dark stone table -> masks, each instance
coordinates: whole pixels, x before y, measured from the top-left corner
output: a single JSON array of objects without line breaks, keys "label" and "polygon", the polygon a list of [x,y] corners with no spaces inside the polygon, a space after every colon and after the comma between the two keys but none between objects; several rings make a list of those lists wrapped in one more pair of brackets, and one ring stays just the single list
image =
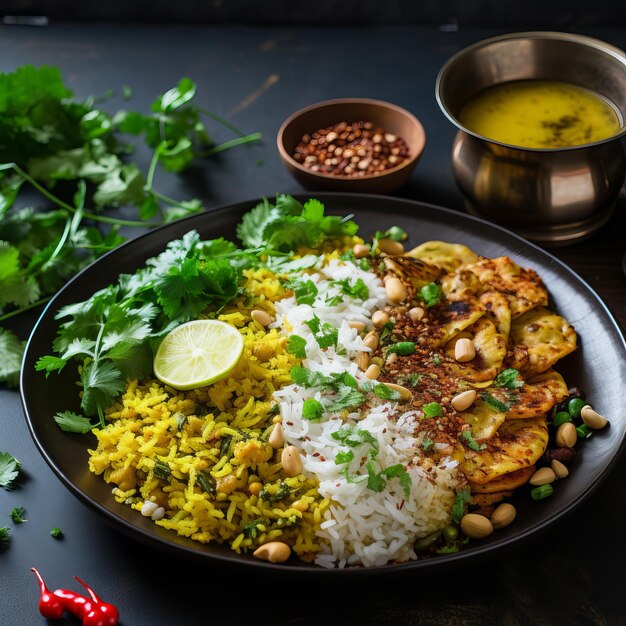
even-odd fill
[{"label": "dark stone table", "polygon": [[[0,491],[0,517],[19,505],[26,507],[28,523],[14,529],[9,545],[0,551],[0,625],[39,625],[46,622],[37,612],[37,588],[29,566],[38,565],[53,587],[73,587],[71,577],[77,574],[120,608],[124,626],[190,624],[317,624],[326,619],[337,624],[406,624],[581,625],[626,624],[626,595],[623,590],[626,543],[622,542],[626,505],[622,481],[626,476],[626,459],[622,459],[602,486],[581,508],[543,534],[493,558],[434,575],[373,577],[354,583],[326,585],[321,580],[262,576],[169,556],[126,538],[69,494],[42,460],[28,434],[17,391],[0,389],[0,447],[22,460],[24,479],[16,491]],[[467,44],[499,32],[492,30],[446,32],[424,27],[315,28],[204,26],[125,26],[96,24],[0,28],[0,71],[11,71],[25,63],[58,65],[70,87],[81,97],[131,85],[135,94],[131,106],[144,110],[154,96],[188,75],[199,84],[198,102],[249,132],[262,131],[264,144],[231,150],[182,177],[159,174],[159,188],[172,197],[202,197],[208,207],[282,192],[295,193],[303,190],[282,168],[273,140],[281,121],[300,106],[331,97],[357,96],[387,99],[412,110],[422,121],[428,134],[427,148],[409,184],[397,194],[463,211],[463,202],[451,176],[450,151],[454,130],[435,105],[434,82],[438,69],[449,56]],[[620,265],[626,246],[624,208],[622,199],[611,222],[587,241],[555,252],[595,288],[622,325],[626,325],[626,291]],[[584,32],[624,47],[626,31],[605,29]],[[36,319],[35,313],[11,326],[25,338]],[[57,542],[48,535],[52,526],[62,527],[65,539]],[[228,139],[227,132],[215,127],[216,140]]]}]

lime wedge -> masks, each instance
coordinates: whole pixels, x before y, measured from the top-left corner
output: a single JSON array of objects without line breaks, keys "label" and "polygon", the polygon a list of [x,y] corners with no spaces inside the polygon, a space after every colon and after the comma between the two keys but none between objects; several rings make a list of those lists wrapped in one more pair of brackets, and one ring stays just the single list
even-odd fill
[{"label": "lime wedge", "polygon": [[166,335],[156,353],[153,366],[156,377],[164,383],[178,390],[193,389],[211,384],[227,376],[237,365],[243,352],[244,341],[237,329],[224,322],[216,320],[194,320],[179,326]]}]

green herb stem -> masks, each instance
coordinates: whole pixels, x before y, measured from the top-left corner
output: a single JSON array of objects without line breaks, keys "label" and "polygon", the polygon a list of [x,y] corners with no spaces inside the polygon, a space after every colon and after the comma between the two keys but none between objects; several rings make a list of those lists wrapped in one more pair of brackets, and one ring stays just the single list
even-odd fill
[{"label": "green herb stem", "polygon": [[229,149],[237,146],[261,140],[262,135],[259,131],[258,132],[243,136],[224,142],[198,154],[199,157],[207,157],[212,155]]},{"label": "green herb stem", "polygon": [[0,322],[3,322],[18,315],[27,311],[38,307],[48,302],[52,299],[53,295],[50,295],[26,306],[20,308],[0,316]]},{"label": "green herb stem", "polygon": [[226,128],[230,130],[241,137],[245,136],[245,132],[241,130],[237,127],[228,121],[217,114],[209,110],[199,107],[198,106],[198,111],[207,117],[217,122]]}]

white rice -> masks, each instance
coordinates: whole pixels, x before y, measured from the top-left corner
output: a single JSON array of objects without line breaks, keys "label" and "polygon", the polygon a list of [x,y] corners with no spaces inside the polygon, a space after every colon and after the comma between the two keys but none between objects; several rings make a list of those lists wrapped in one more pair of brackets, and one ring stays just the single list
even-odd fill
[{"label": "white rice", "polygon": [[[402,413],[396,403],[382,400],[369,392],[365,409],[326,415],[318,422],[302,418],[303,403],[308,398],[322,399],[320,389],[290,385],[275,393],[275,398],[279,401],[286,441],[300,450],[304,463],[304,471],[318,478],[320,494],[332,501],[318,532],[322,549],[316,560],[317,565],[329,568],[357,565],[378,566],[417,558],[412,546],[416,540],[442,528],[449,522],[451,508],[460,481],[456,462],[448,460],[427,471],[420,466],[419,443],[414,434],[415,422],[419,419],[415,409]],[[348,372],[364,385],[367,380],[353,361],[358,351],[367,350],[357,332],[348,326],[348,320],[369,323],[372,313],[387,304],[385,288],[378,277],[357,267],[354,263],[332,260],[321,268],[310,271],[306,278],[316,283],[318,293],[313,304],[297,304],[295,296],[276,303],[277,319],[275,325],[288,335],[296,334],[306,339],[306,356],[301,366],[325,374]],[[411,478],[410,492],[406,496],[398,478],[387,479],[385,487],[379,492],[368,488],[366,461],[371,458],[372,445],[366,443],[350,448],[333,438],[331,434],[342,428],[355,426],[372,434],[380,450],[374,460],[377,470],[401,463]],[[304,323],[315,316],[339,330],[337,347],[320,348],[311,329]],[[348,279],[352,286],[360,278],[369,289],[366,301],[344,295],[340,303],[330,307],[326,300],[342,291],[332,281]],[[337,452],[353,450],[354,458],[349,464],[335,464]],[[344,473],[347,466],[349,476],[358,481],[349,483]]]}]

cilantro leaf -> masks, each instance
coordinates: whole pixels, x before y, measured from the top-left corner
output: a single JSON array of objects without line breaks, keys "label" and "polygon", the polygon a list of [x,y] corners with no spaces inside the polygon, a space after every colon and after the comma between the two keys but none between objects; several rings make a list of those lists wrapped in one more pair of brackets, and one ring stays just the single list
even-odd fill
[{"label": "cilantro leaf", "polygon": [[472,450],[477,451],[482,451],[487,447],[486,444],[478,444],[475,440],[470,429],[462,431],[462,438],[467,442],[467,446]]},{"label": "cilantro leaf", "polygon": [[465,512],[465,505],[471,500],[470,489],[466,487],[457,492],[456,496],[455,501],[452,507],[452,519],[457,523],[459,523]]},{"label": "cilantro leaf", "polygon": [[346,279],[334,281],[335,284],[341,287],[343,293],[354,298],[360,299],[364,301],[368,299],[369,295],[369,290],[362,278],[358,278],[352,285],[349,279]]},{"label": "cilantro leaf", "polygon": [[427,418],[435,418],[441,416],[443,412],[441,404],[437,402],[431,402],[422,406],[422,409]]},{"label": "cilantro leaf", "polygon": [[379,447],[377,439],[367,430],[358,428],[357,426],[345,426],[331,433],[332,438],[351,448],[358,447],[365,444],[369,444],[372,448],[374,452],[373,456],[375,457],[378,453]]},{"label": "cilantro leaf", "polygon": [[418,293],[419,297],[423,300],[427,308],[431,308],[437,304],[441,301],[444,295],[442,289],[436,283],[432,282],[422,287]]},{"label": "cilantro leaf", "polygon": [[337,465],[349,463],[354,459],[354,453],[351,449],[346,451],[340,451],[336,454],[334,463]]},{"label": "cilantro leaf", "polygon": [[322,387],[327,386],[328,380],[326,376],[320,372],[316,372],[298,365],[296,365],[291,370],[290,375],[293,383],[307,388],[314,387]]},{"label": "cilantro leaf", "polygon": [[299,358],[306,358],[306,341],[304,338],[297,335],[290,335],[288,343],[286,349],[287,352]]},{"label": "cilantro leaf", "polygon": [[311,330],[314,334],[314,337],[319,346],[323,349],[337,345],[338,337],[338,329],[331,325],[325,322],[321,324],[318,317],[314,315],[313,319],[304,322]]},{"label": "cilantro leaf", "polygon": [[343,385],[339,388],[336,395],[333,399],[326,403],[326,410],[330,412],[336,412],[351,408],[355,408],[361,405],[365,399],[365,395],[359,391],[351,387]]},{"label": "cilantro leaf", "polygon": [[10,514],[11,519],[15,524],[19,524],[24,523],[27,521],[24,517],[25,509],[23,506],[19,506],[13,508]]},{"label": "cilantro leaf", "polygon": [[113,401],[124,389],[124,381],[121,373],[114,363],[107,361],[102,361],[96,365],[94,361],[84,364],[81,375],[81,381],[83,388],[83,396],[81,402],[81,406],[87,415],[91,415],[95,414],[104,407],[108,407]]},{"label": "cilantro leaf", "polygon": [[10,531],[9,527],[3,526],[5,527],[0,527],[0,542],[8,542],[10,535]]},{"label": "cilantro leaf", "polygon": [[277,196],[274,206],[266,198],[243,217],[237,229],[237,236],[245,245],[253,247],[262,247],[284,252],[294,251],[301,247],[313,248],[321,244],[325,239],[357,234],[358,226],[350,220],[334,216],[325,216],[323,204],[317,200],[309,200],[303,206],[291,196],[283,194]]},{"label": "cilantro leaf", "polygon": [[400,242],[405,240],[408,238],[408,234],[399,226],[392,226],[386,232],[377,231],[375,235],[375,239],[390,238]]},{"label": "cilantro leaf", "polygon": [[502,387],[512,389],[520,388],[524,386],[524,381],[519,379],[519,373],[517,369],[511,368],[507,368],[498,374],[494,380],[493,387]]},{"label": "cilantro leaf", "polygon": [[0,382],[4,382],[11,387],[17,386],[25,344],[25,342],[20,341],[13,333],[0,327],[0,353],[2,357],[0,360]]},{"label": "cilantro leaf", "polygon": [[66,411],[62,412],[55,413],[54,419],[57,424],[63,431],[68,432],[80,433],[83,434],[89,432],[93,427],[90,421],[85,417],[70,411]]},{"label": "cilantro leaf", "polygon": [[12,489],[12,483],[17,477],[21,468],[21,463],[7,452],[0,452],[0,486],[8,490]]},{"label": "cilantro leaf", "polygon": [[511,403],[503,402],[487,392],[481,392],[479,395],[486,403],[494,409],[499,412],[507,412],[511,407]]},{"label": "cilantro leaf", "polygon": [[434,441],[428,437],[424,437],[422,441],[422,449],[426,452],[430,451],[433,447],[434,445]]},{"label": "cilantro leaf", "polygon": [[312,421],[319,421],[322,417],[324,412],[324,408],[322,404],[317,400],[313,398],[309,398],[304,401],[302,409],[302,418]]},{"label": "cilantro leaf", "polygon": [[296,302],[298,305],[303,304],[313,305],[315,299],[318,294],[318,288],[312,280],[307,279],[307,280],[301,279],[289,282],[285,285],[290,289],[293,290],[296,298]]},{"label": "cilantro leaf", "polygon": [[388,400],[399,400],[401,396],[399,392],[393,389],[382,383],[378,383],[380,384],[375,385],[372,390],[374,394],[383,399]]},{"label": "cilantro leaf", "polygon": [[58,527],[54,527],[50,530],[50,534],[53,538],[57,539],[61,539],[63,536],[63,531]]},{"label": "cilantro leaf", "polygon": [[405,497],[409,497],[412,484],[411,477],[402,464],[396,464],[383,469],[377,472],[373,461],[368,461],[366,467],[368,474],[368,480],[367,487],[376,492],[382,492],[386,486],[386,481],[395,478],[399,479]]}]

